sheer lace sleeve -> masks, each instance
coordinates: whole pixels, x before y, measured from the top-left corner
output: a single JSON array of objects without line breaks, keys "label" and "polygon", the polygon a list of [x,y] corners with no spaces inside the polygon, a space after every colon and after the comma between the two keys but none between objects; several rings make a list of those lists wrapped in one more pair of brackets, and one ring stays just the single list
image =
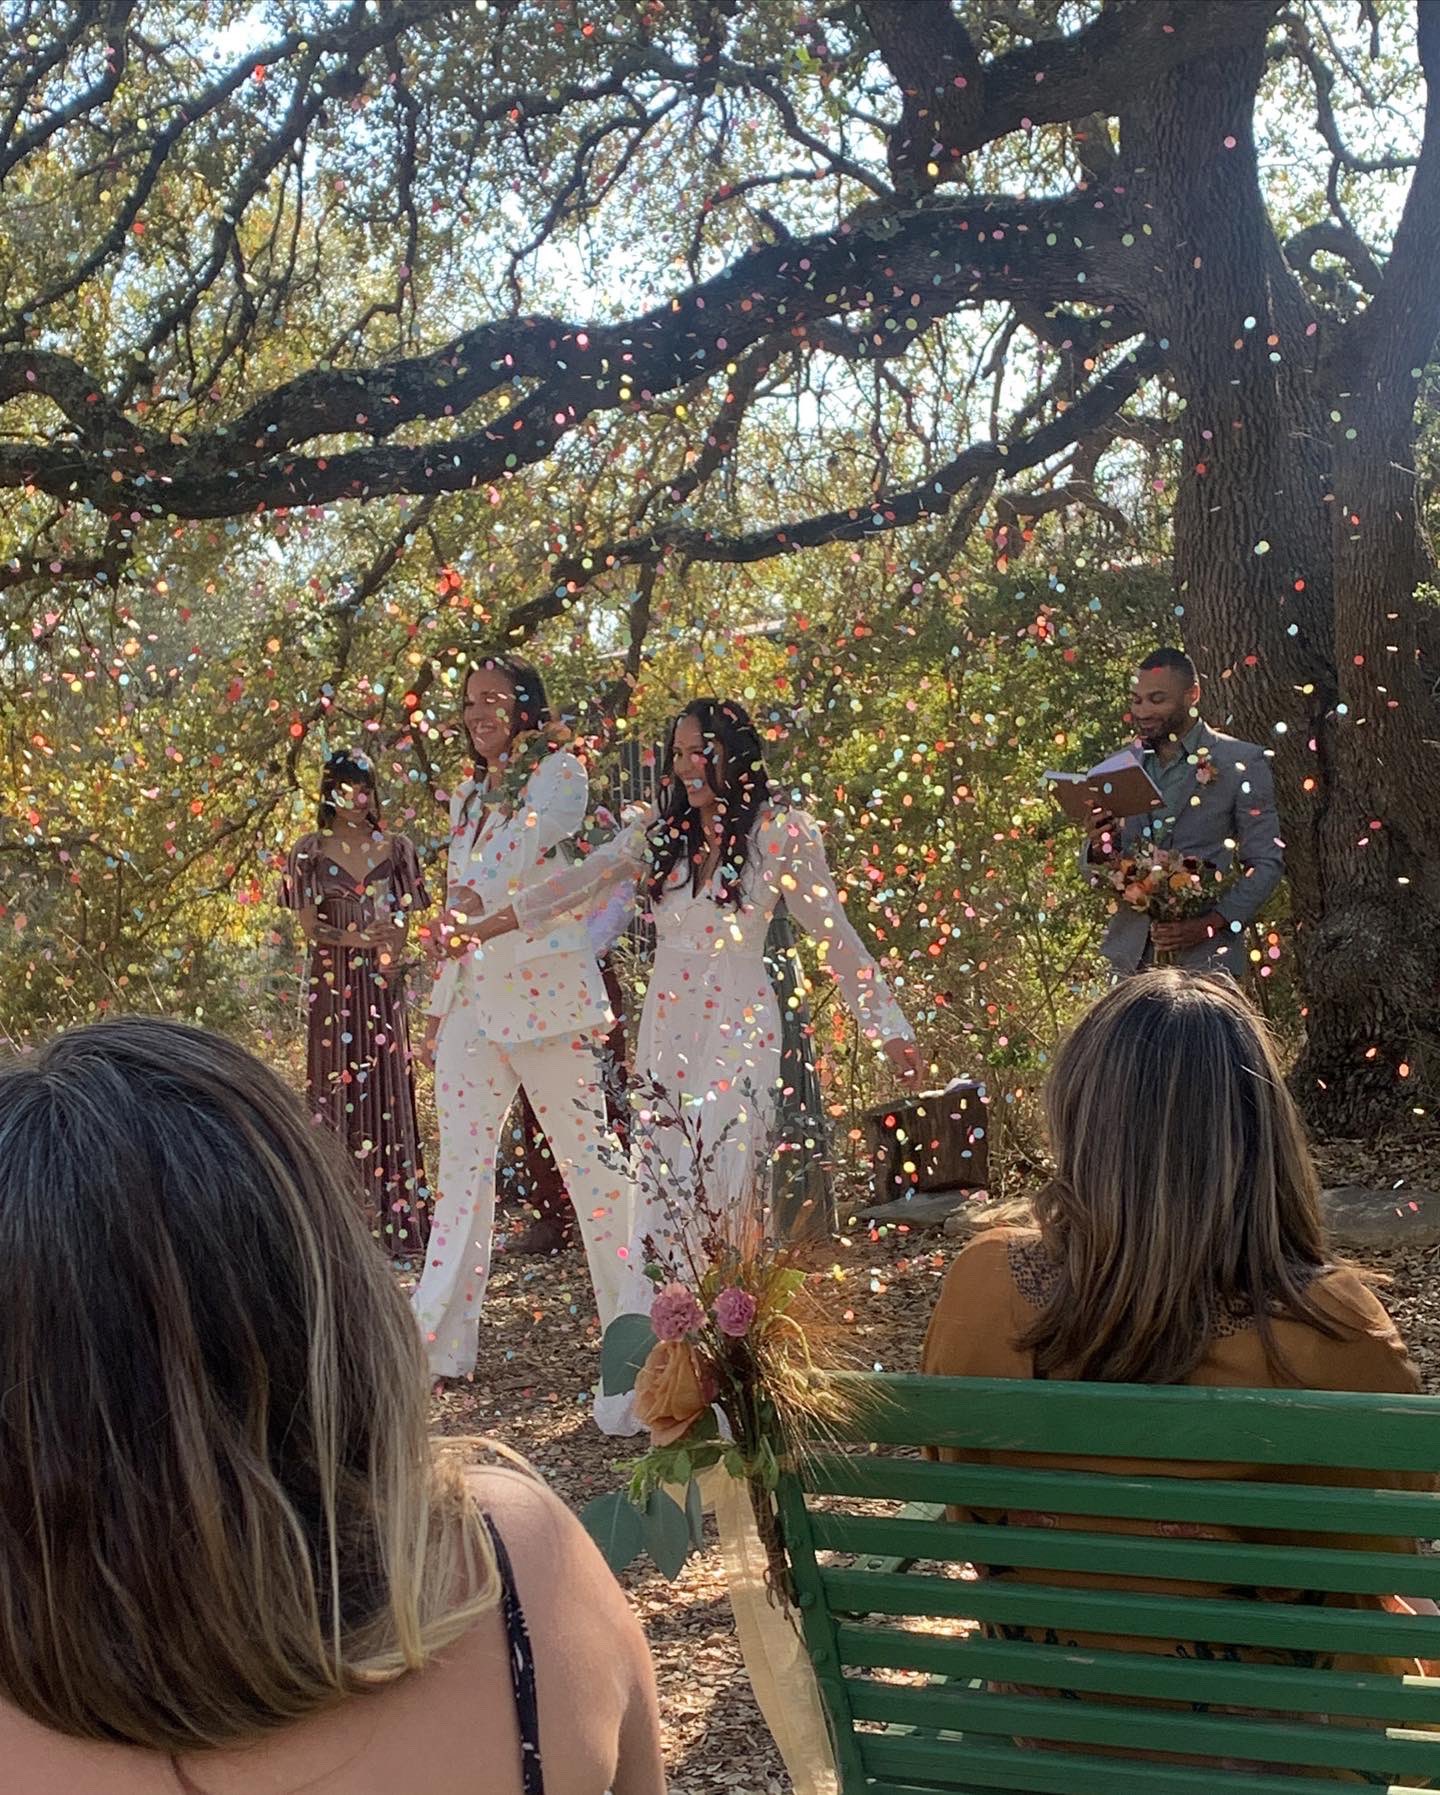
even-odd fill
[{"label": "sheer lace sleeve", "polygon": [[821,963],[835,978],[867,1036],[878,1044],[894,1038],[911,1039],[914,1032],[869,951],[865,947],[840,902],[816,821],[801,810],[776,812],[761,829],[762,875],[777,885],[790,913],[819,947]]},{"label": "sheer lace sleeve", "polygon": [[520,890],[511,901],[520,930],[532,935],[559,917],[571,915],[586,919],[606,909],[620,888],[636,888],[646,866],[646,836],[652,818],[643,815],[626,824],[616,836],[580,860],[555,867],[544,878]]}]

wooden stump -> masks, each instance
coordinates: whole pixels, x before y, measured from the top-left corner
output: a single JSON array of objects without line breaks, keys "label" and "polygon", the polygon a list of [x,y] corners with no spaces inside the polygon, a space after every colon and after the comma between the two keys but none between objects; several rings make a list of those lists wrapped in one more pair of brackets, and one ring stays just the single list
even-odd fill
[{"label": "wooden stump", "polygon": [[982,1085],[965,1080],[944,1091],[921,1093],[866,1111],[865,1121],[876,1201],[885,1204],[919,1192],[983,1188],[988,1182],[988,1110]]}]

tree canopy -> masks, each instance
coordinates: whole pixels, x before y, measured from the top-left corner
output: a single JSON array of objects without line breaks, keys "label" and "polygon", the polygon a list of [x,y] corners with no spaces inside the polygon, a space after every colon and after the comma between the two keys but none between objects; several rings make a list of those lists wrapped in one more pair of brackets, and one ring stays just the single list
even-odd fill
[{"label": "tree canopy", "polygon": [[[187,922],[215,944],[260,900],[315,742],[344,730],[382,744],[422,834],[443,768],[457,645],[491,636],[535,644],[599,730],[647,734],[696,673],[754,691],[778,760],[847,831],[856,893],[933,1021],[983,958],[970,930],[1003,889],[997,947],[1011,955],[1065,876],[1051,865],[1034,781],[1046,758],[1105,741],[1132,652],[1168,629],[1203,665],[1213,718],[1275,753],[1307,1026],[1298,1083],[1320,1120],[1348,1129],[1431,1104],[1440,966],[1435,623],[1423,521],[1431,489],[1430,365],[1440,318],[1440,1],[860,0],[820,7],[685,0],[222,6],[135,0],[44,7],[10,1],[0,75],[0,617],[9,804],[0,853],[62,907],[69,940],[103,941],[107,978],[156,977],[154,952],[200,967]],[[1080,982],[1087,899],[1071,891],[1076,932],[1045,977]],[[907,762],[943,795],[928,809],[898,779]],[[63,947],[49,970],[94,992]]]}]

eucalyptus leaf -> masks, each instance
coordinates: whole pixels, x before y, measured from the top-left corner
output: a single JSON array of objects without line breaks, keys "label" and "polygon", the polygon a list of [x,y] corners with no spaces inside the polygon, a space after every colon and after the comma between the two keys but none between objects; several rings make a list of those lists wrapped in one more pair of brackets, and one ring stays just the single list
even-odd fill
[{"label": "eucalyptus leaf", "polygon": [[614,1491],[593,1499],[580,1514],[580,1521],[599,1548],[608,1566],[617,1574],[625,1569],[648,1545],[646,1518],[631,1502],[623,1492]]},{"label": "eucalyptus leaf", "polygon": [[704,1511],[698,1482],[692,1479],[686,1490],[685,1509],[691,1544],[693,1551],[700,1551],[704,1544]]},{"label": "eucalyptus leaf", "polygon": [[601,1351],[601,1384],[604,1395],[621,1395],[633,1390],[640,1369],[656,1344],[656,1339],[647,1316],[627,1314],[616,1318],[605,1331]]},{"label": "eucalyptus leaf", "polygon": [[644,1532],[645,1548],[663,1576],[672,1581],[678,1576],[690,1553],[691,1531],[685,1510],[662,1490],[655,1490],[650,1496],[644,1516]]}]

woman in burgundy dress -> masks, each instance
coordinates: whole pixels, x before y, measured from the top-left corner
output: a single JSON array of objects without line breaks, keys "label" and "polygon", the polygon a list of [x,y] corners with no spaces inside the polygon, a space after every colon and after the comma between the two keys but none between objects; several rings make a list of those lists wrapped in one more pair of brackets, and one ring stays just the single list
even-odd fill
[{"label": "woman in burgundy dress", "polygon": [[362,754],[336,751],[324,766],[317,832],[302,837],[291,849],[279,901],[294,911],[310,945],[307,968],[307,1087],[314,1115],[335,1131],[353,1158],[370,1201],[373,1233],[392,1258],[420,1257],[428,1238],[430,1205],[417,1122],[402,965],[410,916],[430,905],[415,848],[406,837],[384,832],[373,766]]}]

